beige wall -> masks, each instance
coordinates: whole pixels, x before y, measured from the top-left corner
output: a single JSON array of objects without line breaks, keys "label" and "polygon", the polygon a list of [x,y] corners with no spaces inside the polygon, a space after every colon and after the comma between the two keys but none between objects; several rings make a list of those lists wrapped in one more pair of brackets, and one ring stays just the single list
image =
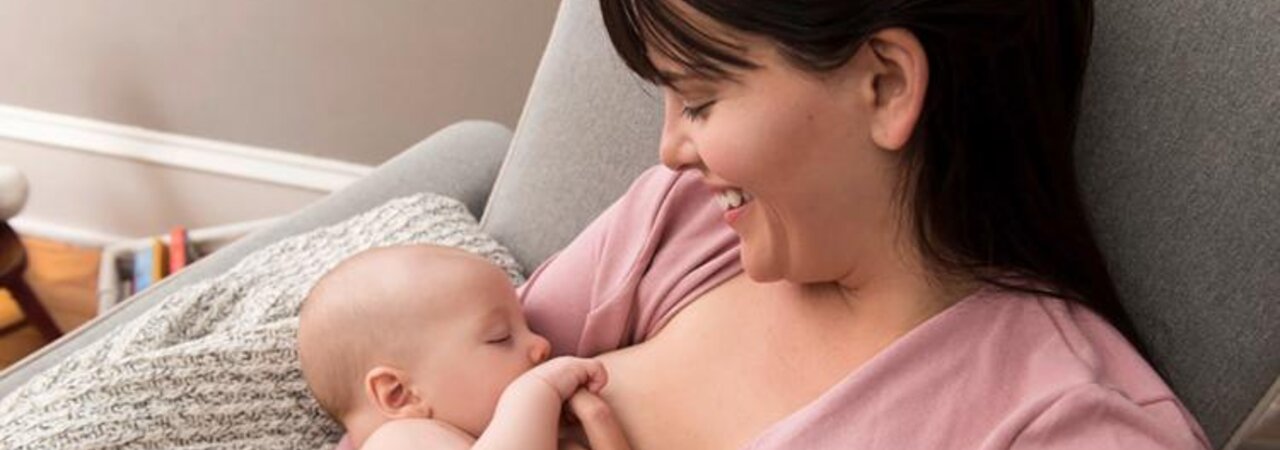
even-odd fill
[{"label": "beige wall", "polygon": [[558,0],[44,0],[0,2],[0,103],[195,136],[374,165],[381,162],[447,124],[465,118],[490,119],[514,126],[553,20]]},{"label": "beige wall", "polygon": [[160,234],[177,224],[194,229],[223,225],[285,215],[321,198],[324,192],[211,174],[195,170],[148,164],[73,150],[0,138],[0,163],[17,167],[29,180],[30,197],[13,224],[20,233],[41,236],[79,244],[105,244],[116,240]]}]

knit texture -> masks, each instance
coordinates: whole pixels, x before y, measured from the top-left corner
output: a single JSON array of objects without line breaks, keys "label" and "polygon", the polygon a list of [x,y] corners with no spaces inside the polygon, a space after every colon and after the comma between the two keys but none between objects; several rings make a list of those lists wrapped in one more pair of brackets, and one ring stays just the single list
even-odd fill
[{"label": "knit texture", "polygon": [[458,201],[431,193],[399,198],[338,224],[295,236],[256,251],[222,275],[193,284],[173,294],[156,307],[36,377],[0,402],[0,449],[94,449],[327,448],[336,443],[343,430],[322,412],[303,380],[296,350],[297,314],[305,294],[321,275],[346,257],[373,247],[426,243],[458,247],[488,258],[504,269],[515,283],[521,282],[520,268],[505,248],[480,231],[476,221]]}]

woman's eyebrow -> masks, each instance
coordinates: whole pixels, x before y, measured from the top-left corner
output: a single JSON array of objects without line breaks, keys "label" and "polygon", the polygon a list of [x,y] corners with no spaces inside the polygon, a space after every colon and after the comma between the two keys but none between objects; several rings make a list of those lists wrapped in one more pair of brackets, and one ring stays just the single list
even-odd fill
[{"label": "woman's eyebrow", "polygon": [[679,72],[675,72],[661,69],[657,72],[665,79],[673,82],[680,81],[693,77],[687,73]]},{"label": "woman's eyebrow", "polygon": [[686,92],[679,87],[683,84],[693,77],[685,73],[675,72],[660,69],[658,71],[660,79],[662,85],[669,87],[682,95]]},{"label": "woman's eyebrow", "polygon": [[698,85],[717,86],[724,84],[739,84],[743,81],[730,71],[721,76],[697,73],[679,72],[661,69],[656,69],[661,79],[659,84],[665,86],[670,87],[678,93],[685,96],[686,92],[685,89],[681,89],[679,85],[688,85],[694,83]]},{"label": "woman's eyebrow", "polygon": [[[706,77],[680,72],[673,72],[659,69],[659,73],[662,78],[662,84],[674,90],[681,95],[687,95],[688,84],[703,81],[710,82]],[[682,89],[682,84],[685,88]]]}]

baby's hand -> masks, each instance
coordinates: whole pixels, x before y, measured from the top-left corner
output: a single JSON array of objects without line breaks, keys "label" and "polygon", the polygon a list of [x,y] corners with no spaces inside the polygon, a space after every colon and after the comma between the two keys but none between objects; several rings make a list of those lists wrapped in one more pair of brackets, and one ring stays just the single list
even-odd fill
[{"label": "baby's hand", "polygon": [[596,360],[568,357],[562,357],[550,360],[527,371],[507,386],[502,395],[490,423],[473,448],[482,449],[538,448],[553,449],[557,441],[558,427],[564,403],[584,386],[589,392],[599,392],[607,382],[606,370],[603,364]]},{"label": "baby's hand", "polygon": [[590,392],[597,393],[607,384],[607,373],[603,364],[596,360],[592,359],[569,357],[558,357],[535,367],[520,377],[523,378],[540,380],[557,393],[561,401],[568,400],[583,384]]}]

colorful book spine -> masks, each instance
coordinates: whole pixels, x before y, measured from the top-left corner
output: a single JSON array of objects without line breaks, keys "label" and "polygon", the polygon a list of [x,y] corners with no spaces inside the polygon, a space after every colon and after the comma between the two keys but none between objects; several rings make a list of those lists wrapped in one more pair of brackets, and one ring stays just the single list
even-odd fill
[{"label": "colorful book spine", "polygon": [[152,258],[152,248],[145,248],[135,252],[133,262],[133,291],[136,293],[144,290],[152,284],[151,274]]},{"label": "colorful book spine", "polygon": [[151,278],[153,284],[158,282],[166,276],[168,269],[168,250],[166,245],[158,238],[153,238],[151,247],[152,251],[152,264],[150,268]]},{"label": "colorful book spine", "polygon": [[190,263],[188,253],[189,244],[187,230],[181,226],[175,226],[170,231],[169,238],[169,274],[176,273],[186,266]]}]

